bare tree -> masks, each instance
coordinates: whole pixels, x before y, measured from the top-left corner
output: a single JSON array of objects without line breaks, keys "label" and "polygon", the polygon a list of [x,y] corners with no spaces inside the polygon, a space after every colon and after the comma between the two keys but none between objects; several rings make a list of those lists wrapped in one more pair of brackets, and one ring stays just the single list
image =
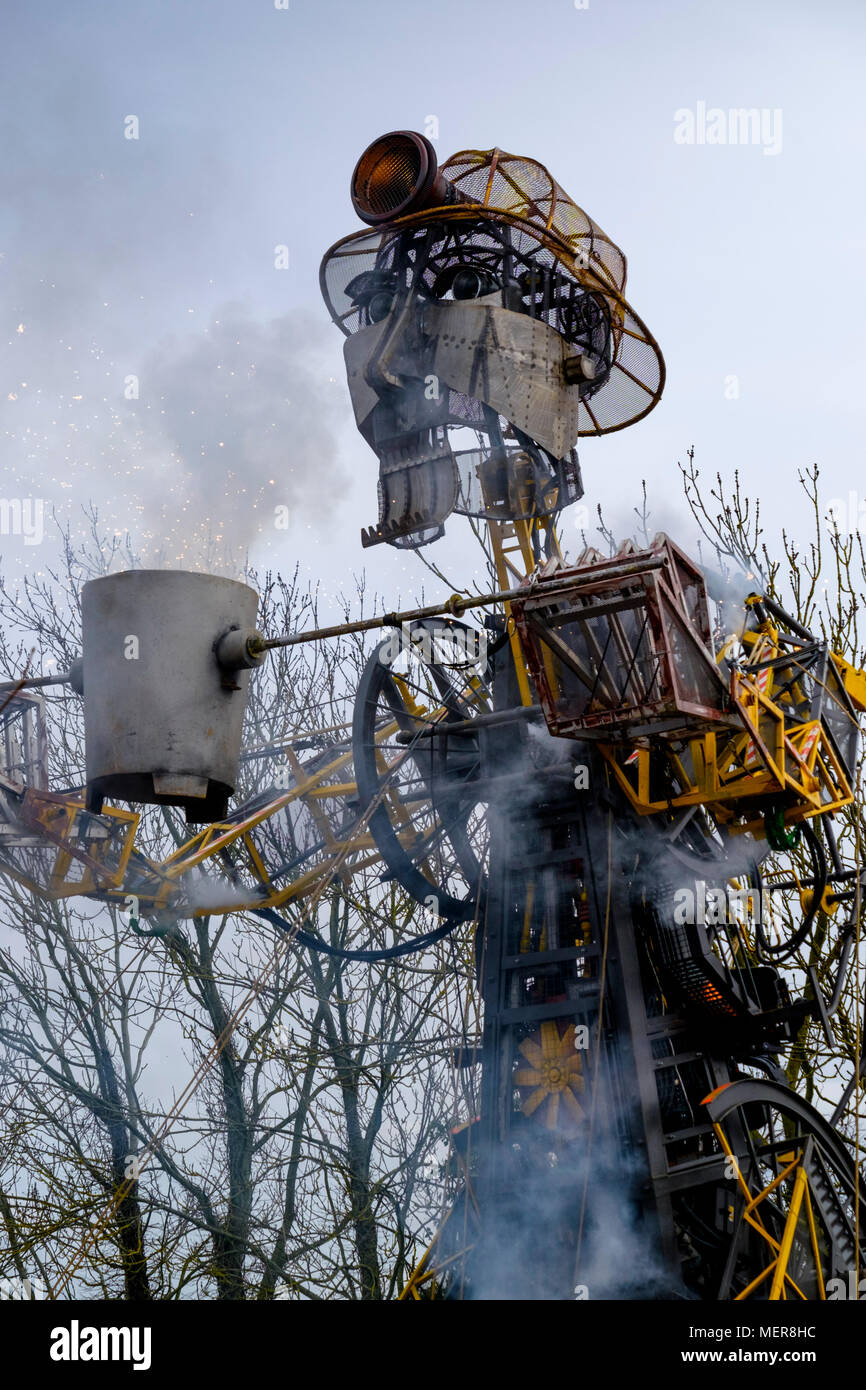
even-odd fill
[{"label": "bare tree", "polygon": [[[295,943],[249,914],[180,911],[137,924],[117,906],[70,897],[50,902],[4,880],[0,946],[5,1133],[0,1151],[0,1276],[33,1270],[52,1289],[98,1298],[385,1298],[399,1290],[442,1206],[441,1160],[449,1122],[475,1105],[470,1071],[457,1094],[449,1059],[467,1032],[466,1000],[473,968],[469,931],[407,960],[357,961]],[[286,648],[251,687],[240,800],[260,795],[345,742],[363,646],[351,639],[339,645]],[[0,589],[0,661],[8,674],[66,667],[78,651],[80,589],[85,578],[136,563],[127,547],[102,541],[94,514],[90,546],[78,551],[66,539],[60,565],[43,579]],[[337,951],[386,948],[400,933],[413,933],[414,902],[373,863],[359,873],[339,875],[288,914]],[[65,693],[50,701],[50,786],[80,787],[83,774],[82,717],[77,697]],[[261,593],[260,626],[275,632],[316,623],[317,598],[296,579],[250,577]],[[136,851],[158,864],[189,835],[176,814],[167,808],[146,808]],[[310,827],[287,813],[266,822],[268,864],[293,864]],[[231,856],[197,878],[189,891],[201,894],[232,882]],[[203,1080],[178,1110],[175,1097],[197,1068]],[[303,868],[284,870],[285,884]]]},{"label": "bare tree", "polygon": [[[866,667],[866,636],[861,619],[866,609],[866,555],[860,530],[844,530],[821,496],[820,470],[816,464],[799,473],[798,480],[809,523],[805,537],[794,537],[783,527],[776,537],[765,533],[760,500],[747,494],[737,471],[727,487],[719,474],[709,485],[703,481],[691,450],[681,470],[685,495],[702,538],[705,559],[726,574],[738,574],[747,582],[740,589],[764,592],[854,667]],[[830,995],[845,946],[845,924],[854,946],[854,959],[833,1022],[833,1044],[829,1044],[818,1021],[806,1019],[788,1056],[788,1082],[825,1113],[831,1114],[839,1101],[845,1080],[859,1068],[862,1055],[864,957],[861,935],[861,888],[866,840],[863,806],[863,752],[856,768],[853,803],[832,815],[832,828],[842,867],[849,875],[850,889],[840,894],[830,912],[818,910],[812,932],[785,971],[797,991],[809,993],[808,970],[812,967],[824,992]],[[863,1083],[862,1076],[837,1123],[862,1154],[861,1130]],[[810,872],[801,850],[792,852],[793,871],[806,878]]]}]

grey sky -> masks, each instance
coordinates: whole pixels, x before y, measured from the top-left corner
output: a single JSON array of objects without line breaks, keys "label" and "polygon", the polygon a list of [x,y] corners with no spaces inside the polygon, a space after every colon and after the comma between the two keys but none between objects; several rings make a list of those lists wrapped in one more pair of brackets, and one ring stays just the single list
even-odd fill
[{"label": "grey sky", "polygon": [[[676,461],[693,442],[703,471],[740,472],[782,523],[806,526],[791,487],[799,467],[820,463],[828,497],[863,490],[864,252],[863,120],[864,9],[857,1],[704,4],[670,0],[592,0],[580,11],[571,0],[374,1],[291,0],[287,11],[266,0],[160,0],[78,3],[60,6],[7,5],[2,46],[4,196],[0,205],[0,321],[3,496],[40,496],[64,518],[93,498],[109,523],[173,557],[208,516],[233,543],[258,538],[251,557],[289,566],[296,559],[334,590],[365,563],[377,588],[408,597],[428,577],[415,558],[386,548],[362,554],[358,532],[376,517],[376,459],[353,429],[343,378],[341,336],[329,323],[318,293],[317,270],[324,249],[357,226],[348,198],[348,176],[362,148],[380,132],[439,119],[438,154],[494,146],[536,157],[625,251],[629,262],[628,297],[663,346],[669,376],[663,401],[646,422],[581,447],[587,502],[624,519],[646,476],[656,524],[675,531],[681,511]],[[675,112],[754,107],[781,112],[781,148],[675,143]],[[466,522],[456,517],[431,556],[464,581],[479,562]],[[39,569],[49,548],[3,536],[4,567]],[[275,531],[270,518],[281,503],[292,508],[289,530]],[[274,247],[289,247],[289,270],[274,269]],[[124,400],[124,379],[139,376],[139,400]],[[129,114],[140,122],[139,140],[123,138]]]}]

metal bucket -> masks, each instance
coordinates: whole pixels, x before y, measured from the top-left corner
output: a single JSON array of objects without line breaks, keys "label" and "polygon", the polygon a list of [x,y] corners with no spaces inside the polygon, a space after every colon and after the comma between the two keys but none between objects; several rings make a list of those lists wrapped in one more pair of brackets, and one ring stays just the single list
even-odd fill
[{"label": "metal bucket", "polygon": [[182,806],[189,822],[208,822],[223,818],[237,779],[243,719],[247,701],[249,670],[227,671],[217,660],[216,645],[228,631],[254,629],[259,596],[246,584],[201,573],[164,570],[135,570],[102,577],[86,583],[82,591],[83,660],[82,673],[85,719],[87,806],[98,813],[104,799]]}]

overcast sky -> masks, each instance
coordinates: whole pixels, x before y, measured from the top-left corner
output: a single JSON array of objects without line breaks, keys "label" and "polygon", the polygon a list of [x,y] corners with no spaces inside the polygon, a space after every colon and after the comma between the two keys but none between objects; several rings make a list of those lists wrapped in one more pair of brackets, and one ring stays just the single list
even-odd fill
[{"label": "overcast sky", "polygon": [[[860,0],[734,0],[724,5],[668,0],[534,0],[367,0],[288,0],[158,0],[36,5],[6,0],[2,32],[3,176],[0,227],[2,497],[36,498],[76,525],[82,503],[97,502],[109,532],[129,528],[147,558],[196,564],[207,527],[262,562],[302,566],[333,591],[364,565],[389,599],[411,597],[428,578],[416,559],[386,547],[362,553],[358,530],[376,519],[377,462],[352,425],[338,333],[318,296],[318,265],[329,244],[358,227],[348,199],[348,177],[363,146],[383,131],[438,121],[437,153],[493,146],[537,158],[627,253],[627,297],[661,343],[668,369],[666,395],[648,419],[614,436],[585,442],[580,451],[588,501],[625,520],[646,477],[655,522],[676,533],[681,513],[677,464],[692,443],[705,474],[741,472],[773,521],[805,527],[792,487],[798,469],[819,462],[829,497],[864,490],[864,16]],[[681,143],[686,110],[700,120],[699,107],[765,109],[766,137],[751,145]],[[433,556],[464,583],[479,561],[465,521],[454,517]],[[6,570],[40,569],[50,548],[0,536]],[[292,509],[287,532],[272,526],[278,505]],[[289,247],[289,269],[274,268],[277,245]]]}]

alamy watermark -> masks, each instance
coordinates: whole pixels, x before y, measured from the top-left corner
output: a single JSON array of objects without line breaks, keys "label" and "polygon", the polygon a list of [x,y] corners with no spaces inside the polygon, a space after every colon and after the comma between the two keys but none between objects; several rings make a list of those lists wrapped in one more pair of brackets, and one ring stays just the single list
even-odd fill
[{"label": "alamy watermark", "polygon": [[49,1356],[52,1361],[131,1361],[134,1371],[150,1369],[151,1364],[151,1327],[109,1327],[81,1326],[77,1319],[73,1319],[69,1326],[58,1326],[52,1329]]},{"label": "alamy watermark", "polygon": [[681,145],[742,145],[761,146],[765,156],[776,156],[782,151],[782,108],[727,108],[708,107],[705,101],[697,101],[695,109],[681,108],[674,112],[674,142]]},{"label": "alamy watermark", "polygon": [[392,665],[404,651],[412,653],[427,665],[466,666],[485,666],[487,659],[487,635],[484,630],[461,627],[439,626],[420,626],[413,628],[411,624],[403,623],[399,629],[395,627],[379,648],[379,660],[386,665]]},{"label": "alamy watermark", "polygon": [[38,1277],[25,1276],[20,1278],[12,1278],[8,1277],[0,1278],[0,1301],[44,1301],[47,1297],[49,1292],[46,1284]]},{"label": "alamy watermark", "polygon": [[747,921],[764,923],[764,893],[755,887],[735,888],[728,884],[725,888],[708,888],[706,882],[698,879],[695,888],[689,887],[675,890],[673,920],[675,925],[698,924],[710,925],[737,924]]},{"label": "alamy watermark", "polygon": [[839,534],[851,535],[866,528],[866,498],[852,489],[848,491],[847,498],[832,498],[827,505],[827,512],[833,531]]},{"label": "alamy watermark", "polygon": [[40,498],[0,498],[0,536],[14,535],[23,537],[25,545],[40,545],[44,537],[44,501]]},{"label": "alamy watermark", "polygon": [[828,1280],[826,1286],[826,1301],[838,1301],[842,1300],[859,1301],[866,1301],[866,1278],[859,1278],[856,1271],[850,1269],[847,1273],[847,1281],[838,1277]]}]

